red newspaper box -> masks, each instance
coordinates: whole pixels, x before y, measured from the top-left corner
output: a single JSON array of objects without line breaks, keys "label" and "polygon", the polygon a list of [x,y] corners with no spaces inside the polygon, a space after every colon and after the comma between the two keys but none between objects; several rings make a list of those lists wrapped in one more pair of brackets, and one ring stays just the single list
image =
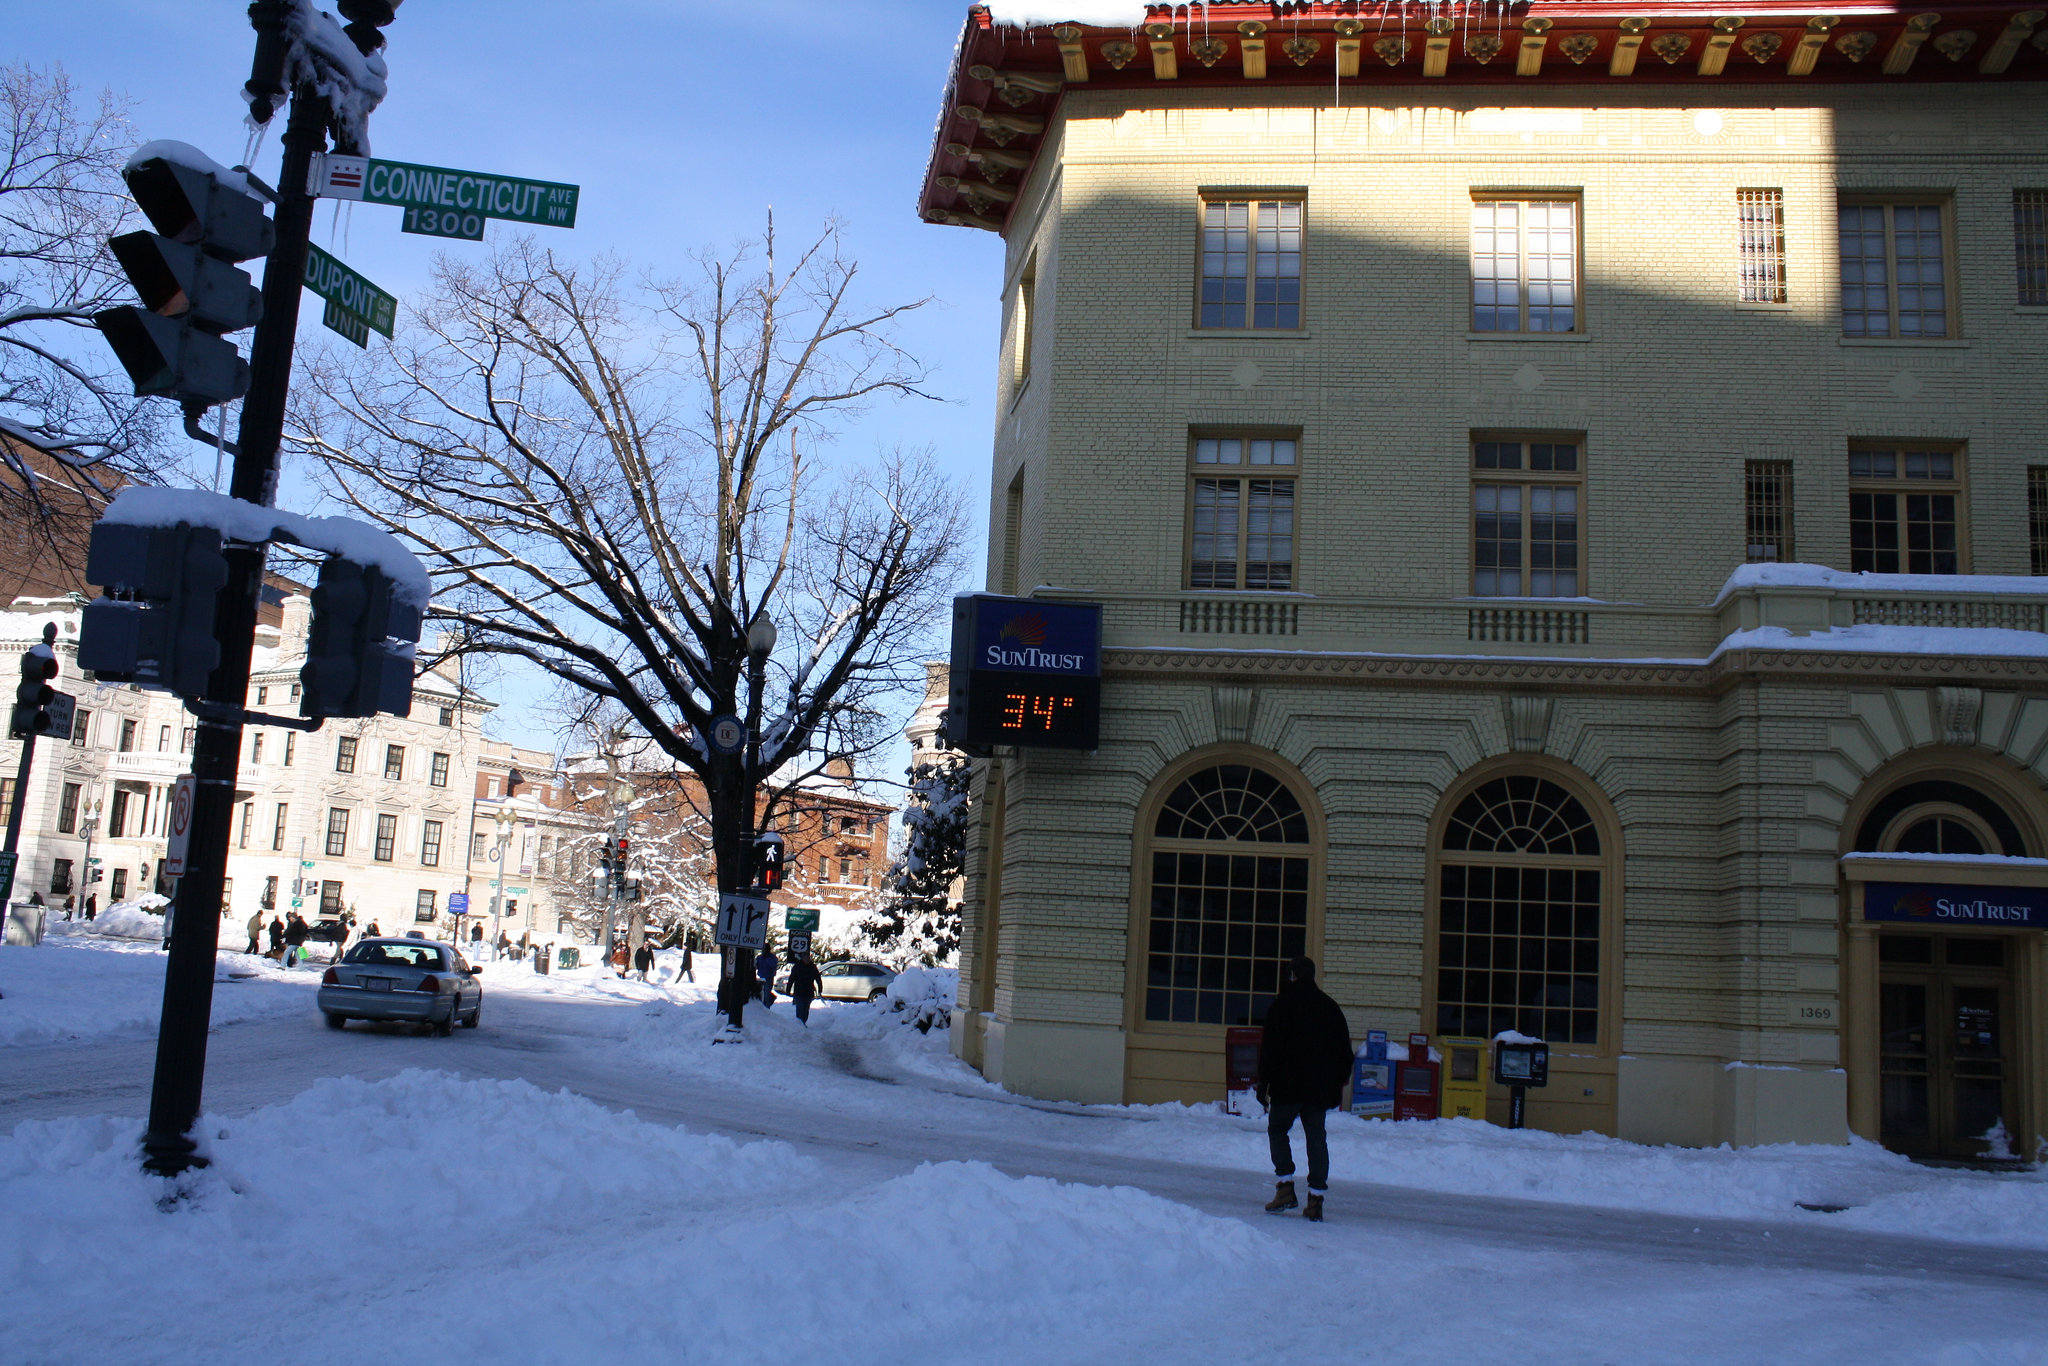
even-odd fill
[{"label": "red newspaper box", "polygon": [[1431,1060],[1427,1033],[1412,1033],[1408,1040],[1408,1059],[1399,1063],[1395,1087],[1394,1120],[1432,1120],[1438,1117],[1439,1063]]},{"label": "red newspaper box", "polygon": [[1263,1031],[1261,1027],[1229,1027],[1225,1035],[1226,1111],[1233,1114],[1249,1114],[1254,1104],[1259,1065],[1259,1056]]}]

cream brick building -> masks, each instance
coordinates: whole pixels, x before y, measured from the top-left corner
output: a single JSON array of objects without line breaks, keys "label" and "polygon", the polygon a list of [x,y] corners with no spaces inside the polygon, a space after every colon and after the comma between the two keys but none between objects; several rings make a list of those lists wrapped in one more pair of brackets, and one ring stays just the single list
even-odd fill
[{"label": "cream brick building", "polygon": [[1843,1140],[1851,1131],[1930,1155],[2031,1153],[2048,1133],[2048,953],[2041,930],[1982,918],[1891,920],[1917,906],[2048,898],[2048,579],[2048,297],[2048,50],[2038,12],[1993,5],[1918,17],[1817,5],[1793,14],[1539,1],[1520,17],[1356,18],[1357,5],[1134,7],[1133,27],[1007,28],[976,8],[960,46],[921,203],[928,221],[999,231],[1006,242],[988,588],[1105,605],[1102,740],[1097,752],[1012,749],[981,765],[955,1050],[1011,1090],[1098,1102],[1218,1097],[1223,1027],[1257,1019],[1282,956],[1306,948],[1355,1028],[1486,1036],[1512,1026],[1552,1041],[1552,1085],[1531,1097],[1531,1124],[1690,1144]]}]

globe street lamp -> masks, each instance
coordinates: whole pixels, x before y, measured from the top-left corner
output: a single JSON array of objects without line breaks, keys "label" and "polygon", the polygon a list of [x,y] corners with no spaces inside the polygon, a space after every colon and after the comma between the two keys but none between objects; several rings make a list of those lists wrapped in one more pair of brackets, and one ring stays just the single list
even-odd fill
[{"label": "globe street lamp", "polygon": [[493,860],[497,864],[492,903],[492,924],[491,944],[494,960],[500,933],[506,854],[517,823],[515,815],[501,804],[493,815],[497,831]]},{"label": "globe street lamp", "polygon": [[[89,895],[94,895],[92,846],[95,834],[101,822],[104,804],[99,786],[92,788],[93,795],[82,804],[80,827],[84,841],[83,870],[75,907],[81,912]],[[67,913],[67,919],[73,918]]]}]

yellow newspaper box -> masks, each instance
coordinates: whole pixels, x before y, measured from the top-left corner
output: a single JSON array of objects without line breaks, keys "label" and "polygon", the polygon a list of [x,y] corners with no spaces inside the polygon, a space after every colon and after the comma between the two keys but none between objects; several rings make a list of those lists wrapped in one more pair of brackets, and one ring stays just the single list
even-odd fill
[{"label": "yellow newspaper box", "polygon": [[1484,1121],[1486,1117],[1486,1062],[1489,1045],[1486,1039],[1465,1037],[1440,1037],[1438,1042],[1443,1058],[1440,1086],[1440,1117],[1463,1117]]}]

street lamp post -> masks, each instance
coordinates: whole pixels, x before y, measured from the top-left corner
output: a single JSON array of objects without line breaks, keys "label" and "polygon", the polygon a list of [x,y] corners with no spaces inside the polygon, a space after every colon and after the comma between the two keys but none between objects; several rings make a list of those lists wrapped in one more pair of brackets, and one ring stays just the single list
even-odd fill
[{"label": "street lamp post", "polygon": [[82,913],[87,896],[92,895],[93,871],[92,849],[94,837],[101,820],[101,813],[104,803],[96,786],[92,796],[83,802],[80,826],[84,840],[84,850],[82,870],[78,893],[75,899],[76,909]]},{"label": "street lamp post", "polygon": [[492,902],[492,921],[491,944],[494,957],[500,932],[506,855],[516,824],[516,817],[502,804],[494,814],[497,832],[494,856],[496,872]]}]

